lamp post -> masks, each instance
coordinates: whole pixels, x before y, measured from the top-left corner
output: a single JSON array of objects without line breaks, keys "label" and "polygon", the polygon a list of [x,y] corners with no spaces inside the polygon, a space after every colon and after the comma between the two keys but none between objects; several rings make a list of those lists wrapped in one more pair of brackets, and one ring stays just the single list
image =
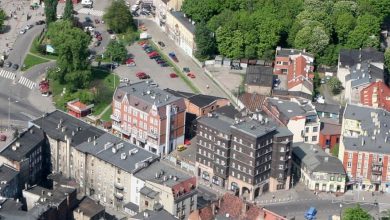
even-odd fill
[{"label": "lamp post", "polygon": [[343,207],[342,203],[340,203],[340,220],[342,220],[342,207]]}]

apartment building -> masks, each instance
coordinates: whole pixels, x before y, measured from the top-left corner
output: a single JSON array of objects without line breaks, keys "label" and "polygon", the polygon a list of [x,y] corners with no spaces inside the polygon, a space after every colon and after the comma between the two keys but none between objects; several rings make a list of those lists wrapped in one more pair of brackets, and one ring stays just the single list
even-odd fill
[{"label": "apartment building", "polygon": [[270,95],[274,84],[273,68],[269,66],[253,65],[249,65],[246,70],[245,81],[245,92],[250,93],[254,93],[262,95]]},{"label": "apartment building", "polygon": [[132,84],[121,84],[115,91],[112,105],[113,111],[111,118],[113,122],[112,126],[114,134],[120,135],[121,137],[130,139],[130,142],[156,154],[167,154],[174,150],[179,145],[184,143],[185,121],[185,105],[184,98],[176,97],[169,93],[153,86],[147,81],[142,81]]},{"label": "apartment building", "polygon": [[284,100],[276,98],[267,98],[264,103],[263,108],[264,112],[274,120],[280,125],[286,126],[293,134],[293,143],[302,142],[314,144],[317,144],[319,140],[320,125],[320,121],[318,117],[317,113],[314,107],[310,101],[303,99],[297,99],[293,98],[289,100]]},{"label": "apartment building", "polygon": [[0,196],[6,198],[16,198],[20,197],[21,193],[21,190],[19,182],[19,172],[14,168],[6,164],[1,164],[0,167]]},{"label": "apartment building", "polygon": [[91,197],[93,199],[99,201],[104,205],[114,207],[121,210],[125,204],[132,201],[132,197],[136,197],[136,186],[133,185],[132,177],[134,173],[156,161],[157,155],[154,154],[122,140],[112,134],[106,133],[95,140],[91,138],[79,145],[71,149],[72,160],[71,161],[72,168],[71,175],[80,186],[79,192]]},{"label": "apartment building", "polygon": [[359,188],[372,191],[383,191],[390,192],[390,187],[388,183],[390,182],[390,141],[389,137],[390,113],[385,110],[368,107],[353,105],[347,105],[344,112],[341,137],[339,151],[339,158],[342,162],[350,181],[349,185],[355,185],[355,188]]},{"label": "apartment building", "polygon": [[158,163],[154,163],[134,174],[135,181],[142,182],[142,187],[137,189],[139,192],[139,211],[141,212],[147,210],[153,211],[154,210],[165,210],[172,215],[179,219],[187,219],[191,213],[197,209],[197,200],[196,177],[189,175],[181,170],[162,160]]},{"label": "apartment building", "polygon": [[301,143],[294,143],[292,150],[293,171],[295,179],[296,179],[303,183],[308,189],[313,191],[334,192],[340,192],[344,193],[346,189],[345,187],[346,181],[346,174],[343,165],[340,160],[336,157],[331,156],[326,153],[322,150],[320,146],[311,144]]},{"label": "apartment building", "polygon": [[376,81],[378,82],[373,82],[362,90],[360,94],[360,103],[367,106],[371,106],[377,108],[382,108],[388,111],[390,111],[390,89],[386,84],[385,82],[381,81]]},{"label": "apartment building", "polygon": [[19,189],[25,188],[25,185],[34,185],[40,183],[44,184],[45,183],[41,180],[45,180],[50,171],[50,161],[45,158],[49,158],[50,153],[48,144],[47,140],[44,135],[43,131],[38,128],[39,127],[32,126],[22,133],[14,140],[7,145],[0,153],[0,164],[6,164],[12,167],[19,172]]},{"label": "apartment building", "polygon": [[279,127],[274,123],[260,113],[255,113],[251,118],[247,117],[238,119],[234,119],[218,114],[214,114],[198,119],[198,125],[196,165],[198,169],[198,177],[218,187],[234,191],[236,194],[252,200],[258,196],[264,191],[274,191],[282,189],[289,189],[290,175],[290,150],[292,138],[292,133],[283,127]]},{"label": "apartment building", "polygon": [[295,62],[298,57],[302,57],[305,61],[306,63],[305,68],[309,71],[313,71],[314,69],[314,57],[313,55],[308,53],[304,50],[294,49],[282,48],[278,46],[276,49],[274,67],[274,74],[280,74],[287,75],[289,71],[289,67],[290,68],[295,65]]}]

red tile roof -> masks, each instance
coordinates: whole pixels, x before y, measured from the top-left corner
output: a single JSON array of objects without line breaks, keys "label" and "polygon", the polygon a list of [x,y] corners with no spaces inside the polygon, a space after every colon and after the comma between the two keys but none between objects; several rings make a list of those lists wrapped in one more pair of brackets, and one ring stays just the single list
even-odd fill
[{"label": "red tile roof", "polygon": [[252,112],[256,112],[261,110],[262,108],[262,106],[266,97],[265,95],[261,95],[253,93],[245,93],[239,96],[239,100],[244,104],[246,108],[250,110]]},{"label": "red tile roof", "polygon": [[182,196],[182,195],[187,193],[194,189],[194,188],[196,185],[196,177],[191,177],[193,178],[188,179],[177,184],[172,187],[172,191],[174,195],[177,195]]},{"label": "red tile roof", "polygon": [[[390,89],[384,82],[380,81],[377,82],[373,82],[368,86],[361,91],[360,96],[361,101],[360,99],[361,104],[369,106],[377,107],[382,108],[388,111],[390,111]],[[376,95],[377,99],[376,103],[373,95]]]},{"label": "red tile roof", "polygon": [[305,57],[301,55],[294,60],[296,61],[292,61],[288,69],[287,80],[288,80],[287,85],[289,90],[295,87],[300,84],[304,84],[306,86],[310,87],[309,90],[313,86],[307,85],[307,81],[308,82],[312,83],[313,74],[310,74],[311,70],[309,65],[307,65]]},{"label": "red tile roof", "polygon": [[221,203],[218,215],[219,214],[225,215],[228,213],[230,217],[235,218],[239,218],[241,214],[243,204],[242,200],[238,197],[232,194],[228,193],[227,193],[222,197],[221,202]]}]

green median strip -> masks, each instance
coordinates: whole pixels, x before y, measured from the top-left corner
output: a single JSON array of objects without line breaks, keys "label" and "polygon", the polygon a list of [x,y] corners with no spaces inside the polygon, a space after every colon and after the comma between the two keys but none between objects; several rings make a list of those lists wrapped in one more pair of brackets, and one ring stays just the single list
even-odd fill
[{"label": "green median strip", "polygon": [[172,66],[175,72],[190,88],[194,93],[200,93],[200,91],[186,75],[181,71],[180,70],[174,62],[165,54],[160,49],[153,41],[149,40],[149,42],[155,50],[159,51],[158,52],[170,66]]},{"label": "green median strip", "polygon": [[23,71],[27,70],[32,67],[36,65],[37,65],[51,61],[52,60],[48,59],[38,56],[28,53],[24,60],[24,62],[22,68]]}]

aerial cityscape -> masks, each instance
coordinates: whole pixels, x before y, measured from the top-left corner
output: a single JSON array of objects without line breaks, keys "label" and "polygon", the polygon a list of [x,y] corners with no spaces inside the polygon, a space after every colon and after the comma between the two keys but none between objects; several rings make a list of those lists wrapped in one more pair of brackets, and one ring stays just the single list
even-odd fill
[{"label": "aerial cityscape", "polygon": [[390,220],[390,0],[384,0],[54,0],[0,0],[0,220],[278,220]]}]

